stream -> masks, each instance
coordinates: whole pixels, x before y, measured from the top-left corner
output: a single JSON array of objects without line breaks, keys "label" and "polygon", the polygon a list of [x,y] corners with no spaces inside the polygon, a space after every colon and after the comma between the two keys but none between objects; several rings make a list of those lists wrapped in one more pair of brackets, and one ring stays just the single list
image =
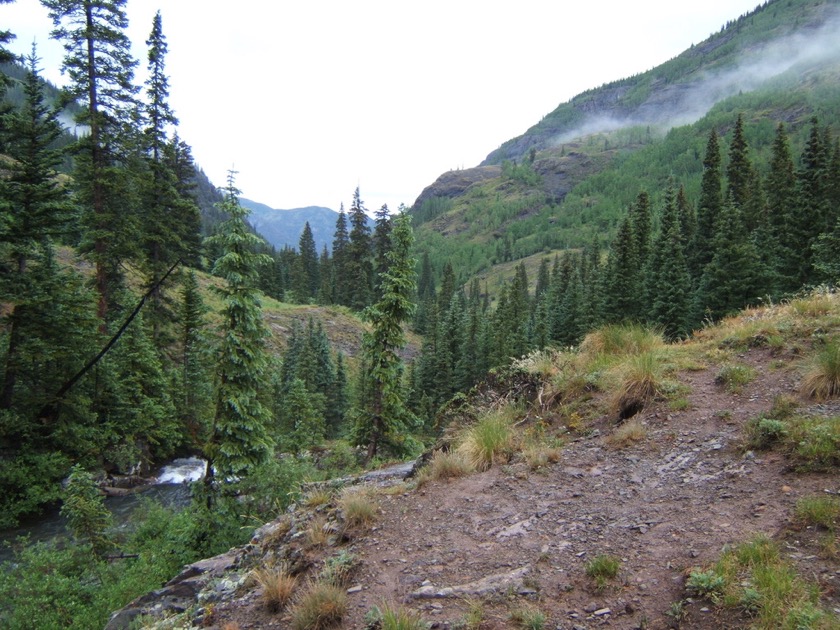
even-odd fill
[{"label": "stream", "polygon": [[[195,457],[176,459],[160,468],[154,476],[151,483],[123,496],[104,497],[105,505],[111,511],[113,518],[113,528],[118,529],[128,526],[134,512],[140,505],[142,499],[153,499],[168,507],[185,507],[190,501],[190,483],[202,479],[206,471],[206,461]],[[46,542],[50,540],[61,539],[67,536],[66,520],[56,509],[35,521],[13,529],[0,530],[0,562],[13,559],[13,551],[7,543],[13,543],[18,537],[27,536],[31,542]]]}]

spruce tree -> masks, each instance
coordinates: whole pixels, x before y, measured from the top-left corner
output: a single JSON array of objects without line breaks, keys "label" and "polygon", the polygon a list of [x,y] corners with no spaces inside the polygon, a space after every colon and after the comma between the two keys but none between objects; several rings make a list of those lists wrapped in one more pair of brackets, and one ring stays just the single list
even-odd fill
[{"label": "spruce tree", "polygon": [[[221,339],[217,362],[218,393],[212,435],[205,452],[211,467],[222,481],[245,475],[255,466],[267,461],[272,452],[272,443],[267,430],[269,415],[259,395],[267,364],[265,338],[268,333],[262,320],[259,293],[256,287],[259,267],[265,257],[253,251],[263,241],[250,231],[246,222],[247,212],[238,202],[239,191],[234,186],[234,173],[230,172],[224,200],[219,209],[229,217],[218,234],[209,239],[218,245],[223,255],[215,262],[214,273],[226,281],[225,286],[217,289],[225,304],[222,314]],[[212,484],[214,475],[208,474],[207,483]]]},{"label": "spruce tree", "polygon": [[29,70],[24,87],[24,102],[22,108],[7,112],[2,119],[2,128],[7,132],[4,144],[11,161],[6,166],[6,176],[0,179],[0,265],[8,271],[0,276],[0,292],[11,306],[6,318],[7,342],[2,382],[0,386],[0,409],[11,409],[19,370],[23,330],[33,314],[31,302],[36,301],[43,288],[37,285],[38,274],[30,273],[33,262],[51,257],[54,240],[67,233],[74,208],[70,202],[67,189],[61,186],[55,174],[62,158],[53,145],[62,132],[57,113],[46,105],[43,90],[43,82],[38,73],[38,60],[34,51],[28,59]]},{"label": "spruce tree", "polygon": [[320,283],[318,254],[310,225],[307,220],[299,240],[298,254],[292,272],[292,287],[297,303],[310,303],[317,293]]},{"label": "spruce tree", "polygon": [[54,25],[52,37],[62,41],[66,52],[63,67],[69,77],[68,97],[84,104],[77,122],[88,127],[90,133],[80,140],[81,149],[76,160],[76,182],[78,189],[78,197],[84,206],[86,231],[89,239],[85,248],[96,267],[95,283],[99,296],[98,315],[104,321],[123,281],[122,262],[133,251],[136,240],[136,229],[132,203],[128,194],[128,174],[122,167],[125,162],[126,131],[132,129],[132,116],[137,112],[135,96],[138,90],[133,84],[133,73],[137,63],[130,54],[130,42],[125,32],[129,23],[125,11],[126,0],[42,0]]},{"label": "spruce tree", "polygon": [[605,271],[603,304],[602,309],[602,315],[605,322],[615,323],[625,321],[633,321],[638,319],[640,304],[640,271],[630,217],[625,217],[616,236],[608,258],[607,267]]},{"label": "spruce tree", "polygon": [[332,303],[350,306],[350,298],[349,294],[351,283],[348,274],[349,236],[347,226],[347,219],[342,202],[336,224],[332,248],[333,271],[335,279],[334,293],[332,297]]},{"label": "spruce tree", "polygon": [[704,268],[711,260],[714,254],[713,247],[713,240],[716,233],[718,217],[721,212],[723,201],[721,189],[721,159],[717,133],[713,128],[710,133],[703,162],[703,172],[697,212],[697,229],[691,245],[691,255],[689,263],[692,275],[697,279],[702,273]]},{"label": "spruce tree", "polygon": [[381,280],[382,298],[364,313],[373,329],[364,335],[363,344],[364,362],[360,376],[362,383],[360,390],[363,396],[354,411],[353,442],[366,447],[368,460],[374,458],[383,446],[396,451],[406,451],[412,444],[407,430],[416,422],[406,406],[402,381],[403,369],[398,350],[406,343],[402,325],[412,317],[414,306],[412,301],[416,288],[415,260],[410,256],[413,239],[409,215],[403,214],[393,219],[392,248],[388,255],[389,270]]},{"label": "spruce tree", "polygon": [[[382,289],[378,284],[383,275],[388,269],[387,255],[391,247],[391,241],[390,236],[392,227],[391,220],[391,216],[387,204],[383,204],[381,208],[375,212],[375,222],[372,240],[372,244],[374,263],[373,271],[377,286],[377,293]],[[405,211],[401,207],[401,212]]]},{"label": "spruce tree", "polygon": [[[749,158],[748,149],[743,127],[743,115],[739,114],[736,120],[728,155],[729,161],[726,170],[727,184],[727,195],[738,208],[744,213],[748,203],[750,191],[750,180],[752,176],[752,165]],[[747,223],[749,230],[749,221]]]},{"label": "spruce tree", "polygon": [[181,347],[180,368],[180,394],[175,400],[178,415],[192,443],[198,445],[209,437],[208,432],[213,414],[212,395],[212,379],[208,369],[211,359],[210,346],[205,330],[207,325],[205,319],[208,309],[205,305],[201,296],[195,272],[191,270],[185,275],[182,287],[180,321],[180,343]]},{"label": "spruce tree", "polygon": [[359,187],[354,190],[353,202],[350,209],[349,216],[351,227],[348,244],[345,279],[348,284],[349,296],[348,305],[357,310],[362,310],[371,304],[373,275],[371,237],[364,205],[360,197]]}]

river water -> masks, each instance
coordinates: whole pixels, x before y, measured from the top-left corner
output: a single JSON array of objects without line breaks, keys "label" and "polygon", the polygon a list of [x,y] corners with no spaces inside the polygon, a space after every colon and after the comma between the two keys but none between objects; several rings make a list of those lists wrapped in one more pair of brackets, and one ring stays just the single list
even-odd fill
[{"label": "river water", "polygon": [[[143,487],[132,493],[122,496],[105,498],[105,504],[112,513],[114,527],[118,529],[130,524],[134,511],[139,507],[142,499],[153,499],[168,507],[184,507],[190,502],[190,483],[202,479],[206,472],[207,461],[197,458],[183,458],[174,460],[157,471],[151,484]],[[36,521],[14,529],[0,531],[0,562],[13,559],[13,551],[7,543],[12,543],[21,537],[28,536],[30,543],[64,539],[68,535],[66,520],[57,510],[46,514]]]}]

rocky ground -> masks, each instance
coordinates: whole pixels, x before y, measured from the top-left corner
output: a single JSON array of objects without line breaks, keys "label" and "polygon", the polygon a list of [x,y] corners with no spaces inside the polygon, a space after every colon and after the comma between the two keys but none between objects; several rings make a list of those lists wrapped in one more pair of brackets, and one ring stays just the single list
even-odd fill
[{"label": "rocky ground", "polygon": [[[377,494],[379,512],[374,525],[352,537],[345,547],[360,563],[349,588],[350,608],[341,628],[364,628],[364,615],[373,605],[403,605],[418,612],[436,628],[458,627],[478,601],[484,617],[481,628],[511,628],[510,611],[529,605],[538,607],[548,618],[547,628],[672,628],[672,605],[686,597],[685,578],[689,569],[713,564],[726,544],[742,542],[759,531],[778,538],[803,575],[820,583],[826,607],[840,612],[840,563],[817,552],[815,533],[793,524],[793,506],[801,496],[840,492],[840,483],[835,475],[794,473],[782,454],[744,450],[744,422],[769,409],[778,394],[795,394],[797,375],[787,370],[769,368],[772,358],[766,349],[745,351],[740,360],[756,366],[757,378],[736,395],[716,384],[714,372],[707,369],[681,374],[690,391],[688,408],[675,412],[657,404],[637,415],[647,433],[641,441],[619,449],[606,440],[614,424],[607,419],[594,432],[565,444],[559,462],[535,471],[523,463],[496,466],[487,471],[451,481],[431,482],[416,490],[404,483]],[[288,627],[288,617],[266,611],[255,588],[217,603],[208,627],[247,628]],[[700,601],[687,602],[682,628],[745,627],[749,621]],[[600,588],[585,573],[586,562],[600,554],[609,554],[621,560],[618,577]],[[811,407],[814,413],[839,413],[840,405]]]}]

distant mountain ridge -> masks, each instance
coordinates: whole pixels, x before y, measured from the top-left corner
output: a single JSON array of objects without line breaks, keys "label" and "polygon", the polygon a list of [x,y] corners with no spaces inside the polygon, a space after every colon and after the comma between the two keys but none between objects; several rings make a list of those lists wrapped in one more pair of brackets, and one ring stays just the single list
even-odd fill
[{"label": "distant mountain ridge", "polygon": [[332,242],[339,213],[326,207],[314,206],[291,209],[274,209],[267,205],[241,197],[240,204],[250,211],[249,222],[259,234],[263,236],[269,244],[279,250],[287,247],[297,249],[305,224],[309,223],[318,250],[320,253],[325,245],[331,253]]}]

